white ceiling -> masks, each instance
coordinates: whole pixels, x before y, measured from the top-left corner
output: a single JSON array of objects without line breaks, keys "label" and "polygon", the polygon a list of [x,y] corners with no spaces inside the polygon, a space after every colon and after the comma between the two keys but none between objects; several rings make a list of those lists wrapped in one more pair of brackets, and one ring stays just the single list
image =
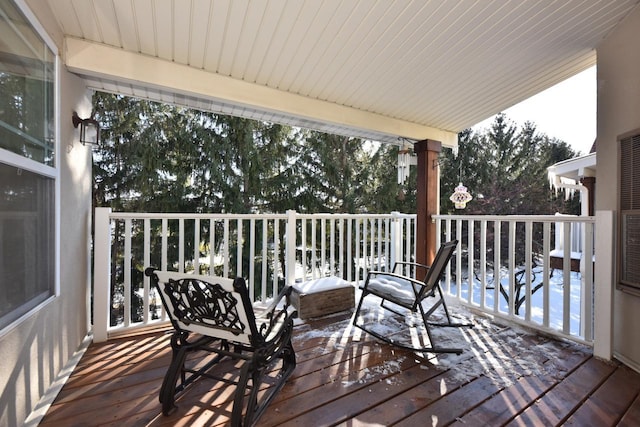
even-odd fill
[{"label": "white ceiling", "polygon": [[215,0],[46,0],[66,40],[64,59],[69,69],[84,77],[92,88],[197,107],[203,109],[285,123],[389,142],[397,141],[398,136],[414,139],[438,139],[449,145],[455,143],[457,133],[595,64],[597,44],[638,4],[638,0],[474,0]]}]

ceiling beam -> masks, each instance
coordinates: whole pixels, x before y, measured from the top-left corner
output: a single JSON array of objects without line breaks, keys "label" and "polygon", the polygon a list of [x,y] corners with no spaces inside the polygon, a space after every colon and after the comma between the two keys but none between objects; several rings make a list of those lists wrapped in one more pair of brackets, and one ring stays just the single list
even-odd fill
[{"label": "ceiling beam", "polygon": [[319,121],[352,128],[378,132],[416,140],[430,139],[442,142],[443,145],[452,147],[457,145],[457,133],[405,121],[283,91],[243,81],[153,57],[126,51],[121,49],[73,38],[66,38],[64,61],[70,71],[91,76],[141,85],[186,95],[212,99],[259,110],[276,112],[315,121]]}]

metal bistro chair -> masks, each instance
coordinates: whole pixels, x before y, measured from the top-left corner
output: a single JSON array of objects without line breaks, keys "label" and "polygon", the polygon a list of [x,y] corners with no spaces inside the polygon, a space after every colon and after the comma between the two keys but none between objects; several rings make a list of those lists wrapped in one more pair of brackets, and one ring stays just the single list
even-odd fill
[{"label": "metal bistro chair", "polygon": [[[362,294],[355,313],[353,324],[359,328],[381,340],[396,346],[414,351],[438,353],[453,353],[460,354],[463,349],[441,347],[434,344],[430,326],[467,327],[472,327],[472,324],[453,322],[446,304],[440,284],[440,280],[449,261],[458,243],[457,239],[441,245],[431,266],[410,262],[396,262],[391,273],[379,271],[369,271],[364,284],[361,288]],[[364,299],[372,295],[381,299],[380,307],[402,316],[400,308],[408,309],[413,313],[418,313],[421,320],[426,330],[429,342],[429,346],[421,346],[410,344],[398,339],[394,339],[395,331],[390,335],[381,333],[375,330],[367,323],[358,323],[364,320],[360,315]],[[417,274],[417,270],[423,269],[427,272],[422,281],[412,277],[403,276],[395,271],[401,266],[410,266]],[[441,323],[429,322],[429,318],[439,306],[443,307],[447,322]],[[436,298],[435,302],[425,311],[424,305],[425,299],[430,297]]]},{"label": "metal bistro chair", "polygon": [[[295,353],[291,343],[293,320],[297,313],[289,309],[289,297],[292,287],[286,287],[268,308],[260,312],[254,311],[244,279],[240,278],[232,279],[162,271],[149,267],[145,272],[159,292],[174,329],[171,339],[172,359],[164,378],[159,397],[164,415],[168,415],[176,409],[175,400],[194,380],[201,376],[236,385],[231,420],[232,426],[253,425],[294,370],[296,363]],[[229,359],[242,362],[238,380],[234,381],[215,375],[211,372],[217,364]],[[216,354],[210,361],[200,368],[189,367],[186,360],[189,353],[202,350]],[[261,390],[261,384],[271,384],[267,390]],[[279,306],[281,299],[285,301],[283,306]]]}]

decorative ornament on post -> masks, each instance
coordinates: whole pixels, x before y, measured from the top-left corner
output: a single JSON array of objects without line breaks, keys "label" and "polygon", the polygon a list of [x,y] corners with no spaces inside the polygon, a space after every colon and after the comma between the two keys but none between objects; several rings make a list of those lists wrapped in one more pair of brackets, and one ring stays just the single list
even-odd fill
[{"label": "decorative ornament on post", "polygon": [[78,116],[77,112],[74,111],[72,115],[72,122],[75,129],[80,125],[80,141],[83,145],[87,145],[94,146],[98,145],[100,133],[100,127],[98,121],[92,118],[82,119]]},{"label": "decorative ornament on post", "polygon": [[405,200],[405,191],[403,187],[410,174],[410,166],[416,164],[415,159],[412,155],[413,150],[410,145],[411,141],[405,138],[400,137],[398,138],[401,142],[401,145],[398,151],[398,161],[397,165],[398,175],[398,181],[399,189],[397,199],[401,201]]},{"label": "decorative ornament on post", "polygon": [[411,152],[411,148],[405,148],[403,143],[403,147],[398,151],[398,184],[403,185],[407,179],[410,172]]},{"label": "decorative ornament on post", "polygon": [[455,189],[454,193],[450,196],[450,200],[454,203],[456,209],[462,209],[466,208],[467,203],[473,199],[470,193],[468,193],[467,188],[460,182],[458,186]]}]

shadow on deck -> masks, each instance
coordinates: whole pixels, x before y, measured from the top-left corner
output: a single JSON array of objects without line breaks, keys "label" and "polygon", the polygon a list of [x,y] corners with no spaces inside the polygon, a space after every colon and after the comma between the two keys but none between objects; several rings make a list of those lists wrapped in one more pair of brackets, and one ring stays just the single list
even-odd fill
[{"label": "shadow on deck", "polygon": [[[617,363],[605,363],[592,357],[590,349],[577,344],[558,341],[521,330],[495,324],[476,316],[474,329],[438,329],[439,342],[455,341],[455,345],[464,345],[462,355],[417,355],[379,342],[351,325],[349,315],[340,315],[302,324],[294,328],[294,342],[298,363],[293,375],[259,421],[258,426],[401,425],[554,425],[640,425],[640,374]],[[106,425],[131,426],[205,426],[226,425],[230,416],[232,391],[226,385],[200,379],[178,401],[179,409],[169,417],[162,416],[157,394],[170,359],[169,336],[166,332],[125,338],[91,345],[45,417],[40,426]]]}]

